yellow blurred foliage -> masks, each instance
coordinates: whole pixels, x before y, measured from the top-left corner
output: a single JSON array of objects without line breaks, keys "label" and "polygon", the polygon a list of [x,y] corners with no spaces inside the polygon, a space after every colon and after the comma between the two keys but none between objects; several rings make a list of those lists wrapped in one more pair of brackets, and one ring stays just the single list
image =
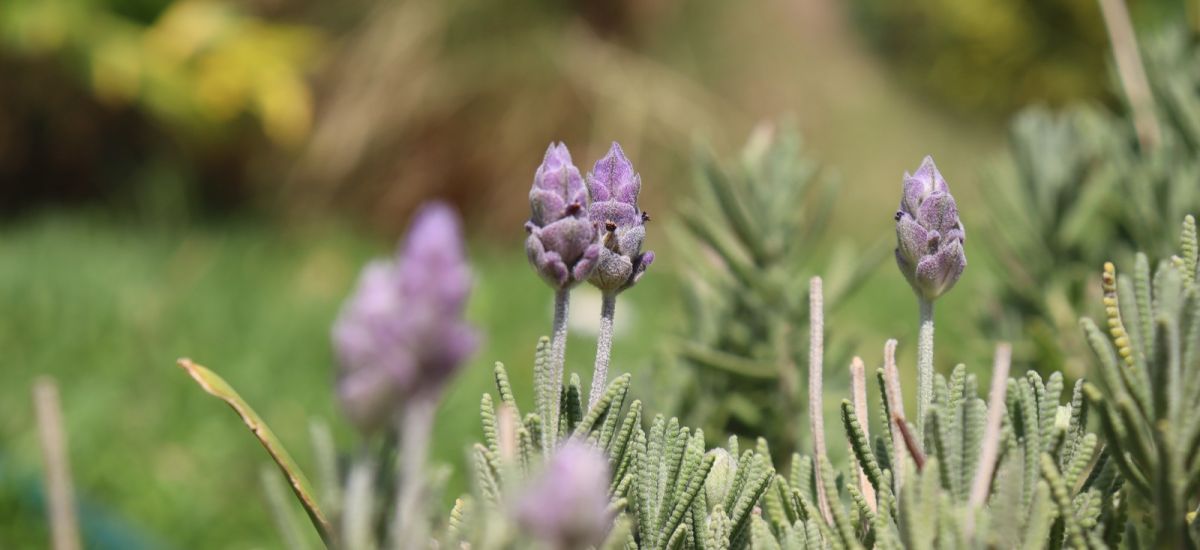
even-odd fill
[{"label": "yellow blurred foliage", "polygon": [[220,132],[244,116],[255,118],[271,141],[283,146],[296,146],[308,136],[312,122],[313,99],[305,76],[314,61],[323,37],[314,27],[266,21],[246,13],[232,3],[219,0],[179,0],[169,5],[153,23],[144,26],[89,2],[15,0],[0,8],[0,46],[28,56],[57,55],[68,60],[83,60],[84,79],[98,99],[109,103],[138,105],[165,122],[198,133]]}]

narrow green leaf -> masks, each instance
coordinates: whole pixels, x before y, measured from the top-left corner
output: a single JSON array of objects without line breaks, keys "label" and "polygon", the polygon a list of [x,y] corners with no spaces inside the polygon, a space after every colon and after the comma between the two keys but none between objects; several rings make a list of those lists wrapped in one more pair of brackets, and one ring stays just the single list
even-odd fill
[{"label": "narrow green leaf", "polygon": [[225,380],[210,370],[187,359],[180,359],[177,364],[188,373],[205,392],[226,402],[241,418],[246,425],[263,446],[287,479],[292,491],[306,511],[311,522],[327,545],[333,544],[334,539],[332,527],[319,507],[310,484],[303,472],[274,433],[260,417]]}]

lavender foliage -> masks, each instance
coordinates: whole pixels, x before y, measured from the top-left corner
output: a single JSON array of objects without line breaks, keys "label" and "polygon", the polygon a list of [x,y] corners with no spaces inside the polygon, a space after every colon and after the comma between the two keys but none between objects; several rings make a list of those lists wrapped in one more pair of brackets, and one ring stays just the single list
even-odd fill
[{"label": "lavender foliage", "polygon": [[[900,399],[880,395],[882,428],[873,442],[868,435],[865,398],[841,401],[841,422],[852,461],[833,461],[819,444],[809,456],[793,454],[789,476],[776,471],[766,439],[743,451],[734,436],[725,449],[708,450],[704,433],[660,414],[644,424],[641,402],[630,398],[631,376],[620,375],[585,409],[578,375],[563,385],[561,373],[552,374],[550,340],[542,339],[534,364],[537,411],[522,415],[503,364],[493,370],[498,398],[485,394],[480,403],[483,439],[473,447],[475,490],[458,500],[443,526],[424,521],[438,500],[423,454],[403,452],[410,429],[402,427],[400,453],[374,430],[413,400],[430,405],[478,341],[462,317],[471,282],[456,216],[443,204],[421,210],[395,260],[371,263],[333,328],[339,364],[338,395],[348,416],[384,453],[365,445],[353,459],[347,480],[333,466],[331,482],[346,499],[331,506],[333,522],[315,526],[346,548],[531,548],[715,549],[776,548],[1049,548],[1194,547],[1200,538],[1195,492],[1200,483],[1200,423],[1186,406],[1200,398],[1200,375],[1195,368],[1200,331],[1200,245],[1194,219],[1185,221],[1181,252],[1151,275],[1148,259],[1140,256],[1130,281],[1107,265],[1102,278],[1107,335],[1092,321],[1082,323],[1099,362],[1099,385],[1079,381],[1068,394],[1063,375],[1008,377],[1008,347],[999,347],[990,401],[979,399],[976,379],[961,365],[947,378],[931,372],[933,396],[918,416],[928,426],[924,438],[912,437]],[[947,186],[929,158],[915,174],[907,177],[897,225],[897,258],[922,302],[929,303],[950,288],[962,273],[962,227]],[[545,172],[563,175],[545,196],[535,182],[534,220],[581,220],[567,200],[579,196],[564,146],[548,152]],[[608,183],[593,205],[613,201],[636,209],[636,173],[612,154]],[[886,348],[879,392],[899,395],[893,341]],[[809,393],[821,396],[824,361],[810,360]],[[824,349],[824,322],[815,316],[808,327],[813,351]],[[1089,432],[1089,414],[1098,415],[1104,436]],[[296,491],[308,511],[318,510],[307,491]],[[823,303],[822,285],[815,284],[809,302]],[[295,474],[295,464],[272,454],[287,473]],[[404,471],[396,491],[385,481]],[[566,270],[568,288],[578,261]],[[337,463],[326,451],[322,462]]]}]

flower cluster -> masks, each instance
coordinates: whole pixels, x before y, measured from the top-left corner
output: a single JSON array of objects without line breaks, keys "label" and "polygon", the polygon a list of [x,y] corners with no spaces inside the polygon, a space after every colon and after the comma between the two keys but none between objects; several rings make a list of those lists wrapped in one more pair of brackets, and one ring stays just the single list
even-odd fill
[{"label": "flower cluster", "polygon": [[611,515],[607,510],[609,503],[609,482],[611,475],[608,460],[603,452],[586,443],[573,438],[557,450],[541,474],[531,482],[516,504],[516,519],[539,539],[551,544],[553,548],[586,548],[602,543],[612,521]]},{"label": "flower cluster", "polygon": [[363,271],[354,294],[347,300],[333,328],[333,340],[339,367],[337,395],[347,415],[360,430],[369,433],[391,419],[398,406],[414,396],[437,392],[477,346],[478,338],[474,329],[462,319],[471,284],[471,272],[466,262],[460,224],[456,213],[446,204],[433,203],[420,210],[414,218],[408,236],[394,259],[373,261]]},{"label": "flower cluster", "polygon": [[634,285],[654,258],[653,252],[641,252],[648,216],[637,207],[637,200],[641,185],[640,177],[615,141],[608,154],[596,163],[586,182],[574,165],[565,143],[551,144],[535,174],[530,196],[531,218],[525,225],[527,233],[526,252],[533,267],[552,288],[565,291],[585,279],[605,292],[618,292]]},{"label": "flower cluster", "polygon": [[895,215],[898,245],[895,254],[901,271],[920,298],[932,301],[951,289],[961,276],[967,263],[964,251],[965,232],[958,215],[957,207],[947,184],[928,155],[914,174],[905,174],[900,208]]},{"label": "flower cluster", "polygon": [[535,174],[530,196],[532,214],[525,226],[527,232],[526,251],[531,263],[546,282],[557,290],[566,290],[586,279],[594,267],[601,249],[596,242],[596,229],[587,216],[587,193],[581,173],[573,164],[570,154],[565,144],[550,144],[543,161]]},{"label": "flower cluster", "polygon": [[645,224],[649,219],[648,214],[638,208],[637,201],[641,186],[641,180],[619,145],[615,141],[606,156],[596,162],[592,172],[588,174],[587,185],[592,201],[589,211],[590,220],[599,228],[603,228],[602,247],[599,262],[589,279],[592,284],[604,292],[619,292],[637,283],[654,258],[653,252],[641,252],[645,235]]}]

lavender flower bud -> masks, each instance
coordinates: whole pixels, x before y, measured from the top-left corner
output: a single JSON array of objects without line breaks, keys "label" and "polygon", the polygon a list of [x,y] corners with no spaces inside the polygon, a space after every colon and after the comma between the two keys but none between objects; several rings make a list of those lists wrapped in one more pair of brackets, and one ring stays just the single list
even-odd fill
[{"label": "lavender flower bud", "polygon": [[597,545],[603,541],[612,521],[607,509],[609,502],[608,490],[610,475],[608,460],[597,448],[573,438],[556,452],[544,470],[519,498],[515,509],[518,522],[536,537],[554,548],[585,548]]},{"label": "lavender flower bud", "polygon": [[918,296],[925,300],[932,301],[951,289],[960,277],[967,263],[964,250],[965,232],[959,218],[956,205],[946,182],[938,171],[931,157],[927,156],[914,174],[905,174],[902,199],[895,217],[898,246],[894,252],[900,269]]},{"label": "lavender flower bud", "polygon": [[723,502],[733,485],[738,469],[738,459],[724,448],[717,447],[706,452],[716,456],[711,470],[705,481],[705,497],[709,503],[716,503]]},{"label": "lavender flower bud", "polygon": [[601,249],[596,242],[596,230],[586,216],[588,199],[582,176],[573,164],[567,147],[561,143],[551,143],[536,173],[530,195],[532,214],[525,227],[529,235],[526,241],[526,253],[535,269],[550,286],[558,290],[565,290],[588,278],[594,268]]},{"label": "lavender flower bud", "polygon": [[641,252],[645,234],[645,222],[649,220],[649,216],[638,208],[637,201],[641,186],[640,175],[635,172],[632,163],[627,159],[618,143],[614,142],[606,156],[597,161],[592,172],[588,174],[587,183],[592,202],[588,212],[591,220],[600,231],[602,245],[598,265],[589,278],[589,282],[605,292],[618,292],[633,286],[642,276],[654,259],[653,252]]},{"label": "lavender flower bud", "polygon": [[445,382],[477,347],[478,339],[476,331],[462,319],[471,284],[471,275],[465,257],[459,221],[454,211],[443,203],[433,203],[423,207],[415,216],[403,245],[394,259],[373,261],[364,268],[354,294],[347,299],[333,328],[333,343],[339,366],[337,392],[340,403],[353,424],[362,431],[369,433],[394,417],[399,407],[415,396],[439,391]]}]

